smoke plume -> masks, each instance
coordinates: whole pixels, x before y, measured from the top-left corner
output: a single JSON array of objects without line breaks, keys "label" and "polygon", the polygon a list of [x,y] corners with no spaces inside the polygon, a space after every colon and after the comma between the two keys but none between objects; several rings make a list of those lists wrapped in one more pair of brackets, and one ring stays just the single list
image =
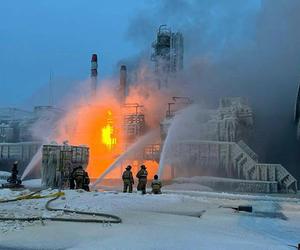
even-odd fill
[{"label": "smoke plume", "polygon": [[144,52],[145,46],[150,48],[151,43],[155,38],[155,33],[160,24],[166,24],[176,31],[182,32],[185,40],[185,70],[177,77],[176,84],[183,86],[183,92],[208,106],[215,106],[221,96],[242,96],[247,98],[255,111],[255,134],[250,146],[259,154],[261,162],[280,163],[286,167],[296,178],[300,179],[300,169],[298,165],[300,158],[300,149],[299,144],[296,140],[296,133],[293,121],[293,111],[300,71],[300,31],[298,27],[300,20],[300,2],[296,0],[283,1],[285,0],[249,0],[245,1],[233,0],[225,1],[167,0],[159,2],[150,2],[146,12],[133,17],[126,36]]}]

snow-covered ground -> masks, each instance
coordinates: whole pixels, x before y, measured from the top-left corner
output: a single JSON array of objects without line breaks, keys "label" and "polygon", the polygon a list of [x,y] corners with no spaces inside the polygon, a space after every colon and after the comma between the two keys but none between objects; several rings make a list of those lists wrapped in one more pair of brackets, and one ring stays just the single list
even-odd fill
[{"label": "snow-covered ground", "polygon": [[22,183],[24,186],[32,189],[37,188],[41,188],[41,179],[29,179],[31,180],[26,180],[22,181]]},{"label": "snow-covered ground", "polygon": [[[300,240],[300,199],[291,198],[207,192],[191,191],[168,191],[161,195],[124,194],[117,192],[80,192],[73,190],[65,191],[65,197],[53,202],[54,207],[109,213],[120,216],[123,220],[122,224],[101,224],[45,221],[45,223],[39,222],[0,222],[0,249],[154,249],[292,249],[288,245],[296,245]],[[44,207],[47,199],[34,199],[0,204],[0,216],[63,216],[61,212],[48,212]],[[240,205],[253,205],[254,213],[237,212],[219,206],[237,206]],[[28,190],[19,192],[2,189],[0,193],[0,199],[10,199],[29,192]],[[52,190],[45,190],[42,194],[50,194]]]}]

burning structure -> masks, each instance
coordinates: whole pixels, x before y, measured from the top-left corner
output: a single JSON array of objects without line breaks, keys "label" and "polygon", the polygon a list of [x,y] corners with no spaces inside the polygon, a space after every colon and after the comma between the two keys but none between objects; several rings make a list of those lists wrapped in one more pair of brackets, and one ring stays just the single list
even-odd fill
[{"label": "burning structure", "polygon": [[128,146],[144,133],[145,125],[145,121],[142,106],[136,103],[130,104],[126,103],[127,75],[126,70],[126,66],[122,65],[120,69],[120,81],[118,86],[107,85],[103,84],[97,88],[97,92],[94,92],[94,95],[87,103],[85,98],[78,99],[76,108],[71,107],[67,114],[60,121],[58,125],[58,131],[57,136],[52,140],[60,142],[68,140],[71,145],[88,145],[90,158],[87,169],[91,178],[96,178],[121,154],[125,151]]},{"label": "burning structure", "polygon": [[156,41],[153,42],[152,46],[154,50],[151,58],[155,63],[155,72],[158,78],[158,84],[159,88],[168,87],[168,78],[175,75],[179,71],[183,69],[183,56],[184,48],[183,39],[183,35],[179,32],[174,33],[165,25],[161,25],[159,28]]},{"label": "burning structure", "polygon": [[[138,144],[140,140],[147,131],[147,119],[154,113],[144,111],[144,102],[129,102],[133,100],[143,100],[143,98],[132,99],[130,89],[127,91],[127,67],[123,64],[120,69],[120,80],[118,89],[109,88],[97,89],[99,97],[94,95],[93,102],[83,106],[69,113],[61,123],[65,131],[57,141],[69,140],[72,145],[88,144],[90,160],[82,163],[88,165],[87,169],[92,178],[109,174],[109,178],[119,178],[126,164],[133,164],[133,169],[142,163],[151,162],[148,168],[151,174],[159,172],[160,176],[166,179],[175,179],[179,177],[210,176],[222,178],[223,182],[218,179],[218,183],[225,183],[235,191],[260,192],[288,192],[297,190],[297,183],[294,177],[280,164],[269,164],[259,163],[258,157],[247,144],[253,132],[254,116],[252,109],[246,100],[240,97],[230,98],[221,98],[218,109],[203,109],[192,102],[189,97],[176,96],[168,103],[165,118],[161,117],[161,123],[155,125],[160,128],[160,135],[150,141]],[[159,77],[168,76],[160,80],[167,80],[158,87],[167,86],[168,77],[182,68],[183,50],[183,39],[180,33],[173,33],[163,25],[159,30],[153,58],[156,64],[156,72]],[[48,169],[56,169],[51,175],[52,177],[57,169],[56,164],[48,164],[48,160],[43,161],[43,180],[49,173]],[[95,71],[90,77],[95,78]],[[58,183],[52,178],[51,183]],[[64,176],[71,172],[66,170]]]},{"label": "burning structure", "polygon": [[133,104],[128,103],[123,106],[124,113],[123,118],[124,116],[124,124],[123,122],[124,133],[127,143],[130,143],[135,141],[141,136],[144,134],[146,128],[145,125],[145,117],[143,111],[143,106],[142,106],[137,103],[133,103]]},{"label": "burning structure", "polygon": [[[297,190],[297,183],[294,177],[280,164],[267,164],[259,163],[258,157],[247,144],[253,132],[254,116],[252,109],[246,100],[240,97],[232,98],[221,98],[218,109],[204,109],[193,103],[189,97],[176,96],[168,103],[170,88],[166,88],[171,76],[183,68],[183,38],[181,33],[173,33],[164,25],[159,28],[157,40],[153,45],[155,51],[152,57],[155,63],[156,75],[159,79],[159,87],[154,90],[145,84],[139,83],[142,87],[136,91],[132,91],[132,86],[128,87],[126,65],[122,65],[120,69],[120,78],[118,86],[108,85],[102,85],[97,88],[97,55],[93,53],[91,63],[91,80],[92,84],[91,97],[88,103],[84,100],[77,99],[76,109],[73,105],[59,121],[55,135],[52,139],[59,142],[68,140],[70,145],[43,145],[42,174],[43,186],[54,187],[60,186],[68,187],[68,178],[73,168],[79,164],[87,168],[89,175],[93,178],[106,176],[110,172],[109,178],[120,179],[120,175],[127,163],[131,164],[134,170],[140,164],[146,164],[151,175],[158,172],[164,179],[174,179],[180,177],[211,176],[223,178],[223,183],[233,183],[234,191],[261,192],[288,192]],[[4,123],[1,131],[6,131],[6,138],[12,138],[12,131],[8,123]],[[155,129],[160,128],[160,134],[147,136],[149,128]],[[150,115],[159,117],[153,124],[149,125]],[[162,107],[166,107],[166,115],[163,116]],[[145,95],[144,89],[150,89]],[[154,99],[147,103],[147,98]],[[43,109],[36,109],[37,114]],[[73,146],[71,145],[87,145],[87,146]],[[235,181],[228,180],[229,177]]]}]

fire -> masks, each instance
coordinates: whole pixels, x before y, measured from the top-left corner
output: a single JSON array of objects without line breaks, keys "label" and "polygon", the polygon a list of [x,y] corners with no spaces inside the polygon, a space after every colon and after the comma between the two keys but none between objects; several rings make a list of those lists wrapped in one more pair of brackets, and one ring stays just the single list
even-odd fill
[{"label": "fire", "polygon": [[[124,141],[121,133],[120,133],[122,125],[122,116],[119,102],[115,99],[113,94],[109,92],[109,88],[101,91],[102,95],[94,98],[87,103],[85,100],[80,100],[78,104],[72,106],[64,118],[59,122],[58,133],[55,137],[55,140],[59,142],[66,140],[68,140],[70,144],[77,145],[87,145],[90,150],[89,164],[87,169],[91,178],[98,178],[115,160],[119,155],[123,153],[121,145],[122,145]],[[119,178],[119,172],[118,175],[113,177]]]},{"label": "fire", "polygon": [[109,110],[107,113],[108,118],[107,119],[107,125],[105,125],[102,129],[102,142],[107,148],[107,149],[111,151],[116,144],[117,143],[117,139],[118,138],[114,137],[115,130],[113,126],[112,112]]},{"label": "fire", "polygon": [[[98,178],[119,156],[123,154],[129,143],[125,141],[125,136],[123,135],[124,111],[121,104],[116,90],[110,81],[99,88],[96,95],[87,100],[85,96],[72,100],[71,104],[65,116],[58,124],[57,130],[53,136],[53,140],[60,142],[67,140],[73,145],[87,145],[90,150],[89,164],[87,170],[91,178]],[[164,115],[164,111],[162,106],[167,94],[159,91],[147,84],[140,84],[135,88],[130,90],[126,100],[127,103],[139,103],[144,105],[147,118],[147,128],[157,128],[160,121]],[[122,169],[128,164],[134,165],[133,169],[135,175],[142,163],[146,164],[149,174],[149,178],[153,178],[153,175],[157,172],[158,164],[155,162],[141,162],[140,158],[138,163],[134,164],[132,158],[129,158],[121,164],[120,168],[116,169],[109,174],[109,178],[113,178],[120,179],[122,173]]]}]

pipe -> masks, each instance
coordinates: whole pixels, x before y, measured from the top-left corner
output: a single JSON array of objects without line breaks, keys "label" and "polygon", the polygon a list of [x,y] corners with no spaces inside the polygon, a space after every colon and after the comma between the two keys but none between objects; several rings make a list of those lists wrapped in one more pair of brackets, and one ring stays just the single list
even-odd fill
[{"label": "pipe", "polygon": [[91,96],[95,96],[96,95],[97,87],[98,68],[98,59],[97,54],[93,54],[91,60],[91,76],[90,74],[91,78]]},{"label": "pipe", "polygon": [[126,65],[121,65],[120,70],[120,100],[122,104],[124,104],[126,99],[126,93],[127,77],[127,70]]}]

